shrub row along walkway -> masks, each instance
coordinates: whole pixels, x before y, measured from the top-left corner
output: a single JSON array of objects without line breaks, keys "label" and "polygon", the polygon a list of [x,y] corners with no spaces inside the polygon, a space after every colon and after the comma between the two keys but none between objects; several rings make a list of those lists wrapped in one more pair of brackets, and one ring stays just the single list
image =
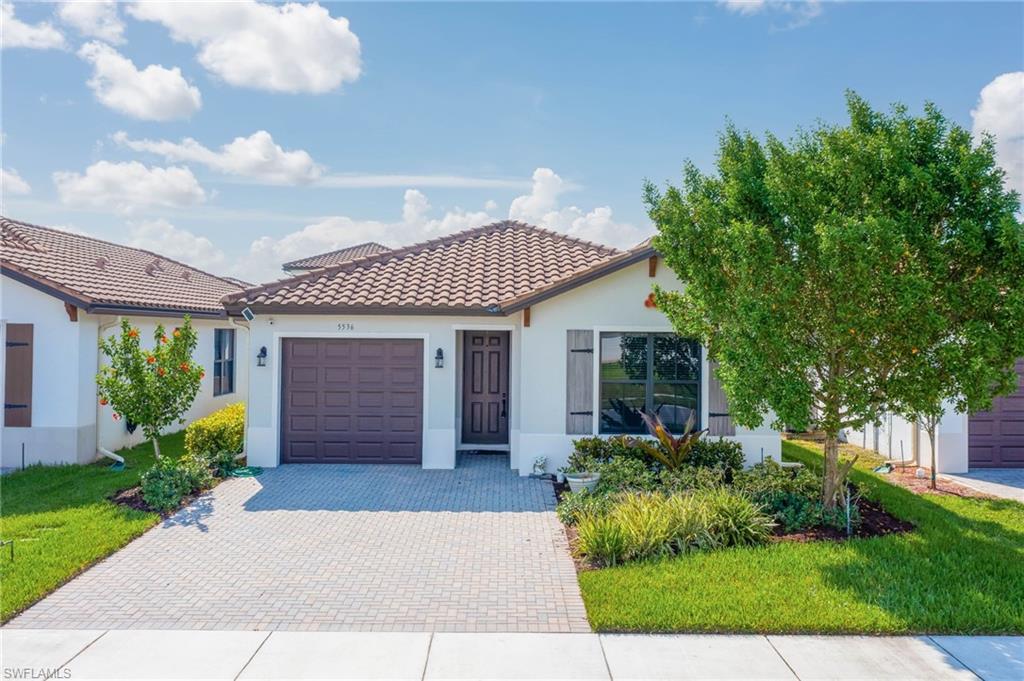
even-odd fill
[{"label": "shrub row along walkway", "polygon": [[66,631],[0,630],[4,650],[3,677],[13,679],[15,670],[48,670],[56,679],[138,678],[273,679],[335,678],[344,679],[717,679],[952,679],[996,681],[1024,678],[1024,639],[1017,637],[935,637],[673,636],[572,634],[502,634],[327,632]]},{"label": "shrub row along walkway", "polygon": [[423,470],[417,466],[375,465],[290,465],[268,470],[260,477],[228,480],[14,619],[9,626],[21,628],[447,631],[590,631],[564,534],[554,512],[554,494],[549,482],[520,477],[509,469],[507,456],[464,455],[454,471]]}]

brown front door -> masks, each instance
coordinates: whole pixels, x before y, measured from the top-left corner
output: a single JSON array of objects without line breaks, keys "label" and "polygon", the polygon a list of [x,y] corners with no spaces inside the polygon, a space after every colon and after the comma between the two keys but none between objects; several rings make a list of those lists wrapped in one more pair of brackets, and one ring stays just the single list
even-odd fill
[{"label": "brown front door", "polygon": [[508,444],[508,415],[509,331],[484,332],[466,331],[464,335],[462,442],[466,444]]},{"label": "brown front door", "polygon": [[968,432],[968,455],[970,468],[1014,467],[1019,468],[1024,467],[1024,357],[1017,361],[1016,369],[1018,374],[1018,389],[1014,394],[994,399],[991,411],[970,414]]},{"label": "brown front door", "polygon": [[422,340],[401,339],[284,339],[282,349],[281,463],[421,463],[422,451],[424,357]]}]

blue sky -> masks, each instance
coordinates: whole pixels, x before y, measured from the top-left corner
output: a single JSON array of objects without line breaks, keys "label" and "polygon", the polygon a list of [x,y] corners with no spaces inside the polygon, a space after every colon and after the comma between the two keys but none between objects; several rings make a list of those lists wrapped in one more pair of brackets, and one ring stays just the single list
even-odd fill
[{"label": "blue sky", "polygon": [[[150,248],[219,272],[256,280],[274,276],[279,262],[369,239],[396,245],[511,216],[622,247],[651,231],[639,197],[643,178],[675,181],[685,158],[710,168],[718,132],[728,117],[740,127],[787,135],[803,124],[844,119],[843,90],[851,87],[879,107],[899,100],[918,110],[929,99],[968,129],[984,124],[999,136],[1001,158],[1018,184],[1024,123],[1024,5],[1017,3],[768,3],[614,4],[327,4],[291,16],[281,6],[93,6],[94,12],[41,3],[5,5],[2,93],[4,215]],[[231,151],[220,147],[243,137]]]}]

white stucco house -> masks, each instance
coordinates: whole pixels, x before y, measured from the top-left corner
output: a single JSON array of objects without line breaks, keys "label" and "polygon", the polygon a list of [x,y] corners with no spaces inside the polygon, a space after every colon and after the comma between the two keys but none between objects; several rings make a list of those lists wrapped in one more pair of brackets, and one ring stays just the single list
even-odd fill
[{"label": "white stucco house", "polygon": [[102,359],[97,345],[101,335],[115,333],[123,317],[139,328],[144,342],[150,342],[156,325],[174,328],[189,314],[198,333],[197,361],[207,370],[198,397],[185,419],[191,420],[246,397],[248,364],[235,359],[237,352],[248,358],[246,330],[227,315],[220,298],[241,290],[240,285],[155,254],[67,232],[0,218],[0,333],[6,350],[0,357],[4,396],[4,419],[0,444],[0,465],[10,469],[32,464],[86,463],[96,458],[98,447],[114,450],[142,441],[141,429],[131,433],[125,420],[114,420],[110,407],[98,404],[94,379]]},{"label": "white stucco house", "polygon": [[780,455],[780,435],[766,424],[754,431],[732,425],[723,396],[700,344],[677,337],[650,297],[653,283],[672,289],[682,285],[647,243],[622,252],[508,220],[396,250],[382,250],[227,295],[225,305],[232,318],[244,316],[249,330],[249,350],[242,360],[249,372],[246,450],[250,464],[268,467],[291,462],[412,463],[428,468],[453,468],[458,450],[509,452],[510,467],[528,475],[536,457],[546,457],[549,473],[564,465],[575,438],[596,434],[642,433],[639,410],[657,411],[670,427],[680,428],[692,410],[712,434],[740,441],[749,463]]}]

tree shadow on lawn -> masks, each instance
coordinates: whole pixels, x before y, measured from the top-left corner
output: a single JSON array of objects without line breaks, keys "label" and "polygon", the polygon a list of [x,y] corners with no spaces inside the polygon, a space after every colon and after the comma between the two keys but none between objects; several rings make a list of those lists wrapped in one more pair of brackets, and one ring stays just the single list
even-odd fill
[{"label": "tree shadow on lawn", "polygon": [[862,602],[887,612],[910,632],[929,633],[1024,633],[1024,531],[1024,506],[1013,501],[919,495],[858,470],[853,477],[865,495],[883,504],[889,512],[916,525],[916,530],[903,535],[850,541],[845,544],[856,558],[821,567],[822,581]]}]

